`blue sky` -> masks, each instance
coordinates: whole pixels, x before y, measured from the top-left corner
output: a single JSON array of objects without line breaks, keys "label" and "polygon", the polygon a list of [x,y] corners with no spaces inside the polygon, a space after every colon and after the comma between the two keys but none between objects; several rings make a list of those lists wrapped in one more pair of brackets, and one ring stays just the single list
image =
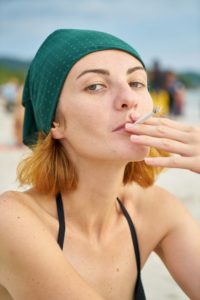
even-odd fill
[{"label": "blue sky", "polygon": [[178,71],[189,70],[193,70],[200,71],[200,0],[112,0],[37,0],[0,0],[0,56],[8,56],[17,57],[25,59],[31,59],[46,36],[58,28],[84,28],[105,31],[114,34],[132,44],[138,51],[141,55],[147,66],[151,66],[152,62],[155,58],[159,59],[163,68],[171,68]]}]

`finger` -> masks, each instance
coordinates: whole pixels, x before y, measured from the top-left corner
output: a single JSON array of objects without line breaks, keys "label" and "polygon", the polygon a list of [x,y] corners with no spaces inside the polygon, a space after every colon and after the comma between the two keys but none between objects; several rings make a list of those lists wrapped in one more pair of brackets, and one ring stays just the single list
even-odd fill
[{"label": "finger", "polygon": [[200,158],[191,157],[185,158],[187,157],[177,156],[172,156],[168,157],[147,157],[144,159],[146,164],[152,166],[158,167],[175,168],[187,169],[193,171],[197,173],[200,173]]},{"label": "finger", "polygon": [[158,149],[164,150],[168,152],[179,154],[185,156],[193,156],[194,150],[192,146],[190,145],[188,145],[178,141],[173,141],[169,139],[163,138],[152,137],[144,135],[131,135],[130,138],[130,140],[134,143],[143,145],[157,148]]},{"label": "finger", "polygon": [[194,125],[180,123],[176,121],[163,117],[164,118],[157,117],[153,117],[149,119],[145,122],[145,124],[154,125],[162,125],[173,128],[179,130],[187,132],[192,132],[197,127],[193,126]]},{"label": "finger", "polygon": [[139,135],[139,134],[146,135],[154,137],[162,137],[178,141],[185,143],[187,143],[190,138],[190,134],[189,136],[188,133],[172,128],[167,127],[163,125],[159,125],[155,126],[153,125],[137,124],[133,124],[129,123],[125,125],[125,126],[127,130],[128,131],[133,133]]}]

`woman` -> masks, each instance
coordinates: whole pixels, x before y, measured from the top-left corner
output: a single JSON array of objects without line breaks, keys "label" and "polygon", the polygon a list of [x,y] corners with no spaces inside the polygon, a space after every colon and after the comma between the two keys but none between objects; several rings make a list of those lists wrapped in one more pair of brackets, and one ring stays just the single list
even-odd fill
[{"label": "woman", "polygon": [[[167,158],[167,153],[154,147],[166,148],[167,142],[160,146],[158,139],[165,133],[161,125],[156,133],[157,122],[164,122],[154,118],[145,125],[134,126],[134,122],[142,115],[153,109],[152,101],[147,88],[147,77],[144,64],[140,56],[131,46],[111,35],[101,32],[81,30],[57,30],[48,37],[38,51],[29,70],[24,89],[23,102],[25,107],[24,130],[24,143],[33,150],[30,156],[19,165],[18,178],[22,184],[32,184],[31,188],[22,193],[16,192],[9,192],[2,195],[0,203],[1,216],[0,223],[0,264],[1,299],[59,300],[70,299],[116,300],[145,299],[140,273],[151,252],[155,251],[165,263],[174,278],[189,297],[195,300],[199,299],[200,259],[200,228],[179,201],[166,191],[154,185],[154,180],[160,169],[145,165],[144,159],[148,160],[147,156],[163,155]],[[167,127],[172,134],[167,133],[169,138],[175,139],[173,126],[169,123]],[[172,140],[172,146],[168,145],[170,152],[176,142]],[[137,134],[141,134],[141,141],[135,139]]]}]

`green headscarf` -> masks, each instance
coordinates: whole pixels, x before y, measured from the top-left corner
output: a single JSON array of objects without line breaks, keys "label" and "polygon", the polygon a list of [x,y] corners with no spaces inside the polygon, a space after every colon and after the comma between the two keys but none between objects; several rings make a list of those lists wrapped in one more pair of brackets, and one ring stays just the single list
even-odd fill
[{"label": "green headscarf", "polygon": [[23,95],[23,104],[25,108],[25,112],[23,132],[23,143],[30,146],[37,142],[38,132],[49,133],[50,129],[51,129],[60,95],[64,82],[69,72],[75,63],[83,57],[92,52],[111,49],[118,49],[129,53],[139,60],[145,68],[145,66],[141,58],[135,49],[120,39],[112,35],[102,32],[89,30],[67,29],[61,29],[55,31],[47,37],[39,49],[30,66],[25,83]]}]

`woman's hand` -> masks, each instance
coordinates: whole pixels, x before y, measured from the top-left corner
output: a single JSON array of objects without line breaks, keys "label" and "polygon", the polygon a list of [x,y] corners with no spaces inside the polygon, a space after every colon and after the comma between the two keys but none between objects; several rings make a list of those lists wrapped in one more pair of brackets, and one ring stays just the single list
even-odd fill
[{"label": "woman's hand", "polygon": [[136,144],[140,144],[164,150],[174,154],[176,154],[168,157],[155,157],[151,158],[149,157],[145,158],[146,164],[154,166],[159,166],[171,168],[178,168],[187,169],[200,174],[200,127],[189,125],[179,123],[166,118],[157,118],[155,117],[150,119],[143,124],[126,124],[127,131],[131,133],[130,138],[132,142]]}]

